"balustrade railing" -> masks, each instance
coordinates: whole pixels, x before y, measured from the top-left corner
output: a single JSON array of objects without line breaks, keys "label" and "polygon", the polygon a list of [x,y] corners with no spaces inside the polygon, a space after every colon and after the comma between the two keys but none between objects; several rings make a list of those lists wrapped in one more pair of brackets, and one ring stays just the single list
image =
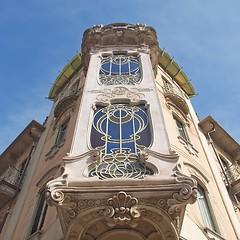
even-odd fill
[{"label": "balustrade railing", "polygon": [[233,164],[224,169],[224,174],[222,171],[221,174],[222,178],[225,184],[228,185],[233,183],[237,181],[238,180],[240,180],[240,165],[236,163],[234,164]]},{"label": "balustrade railing", "polygon": [[4,172],[3,173],[0,177],[0,182],[3,181],[4,181],[16,187],[17,187],[18,184],[21,176],[21,171],[20,171],[16,168],[13,166],[9,165],[8,169]]},{"label": "balustrade railing", "polygon": [[229,165],[228,171],[230,174],[229,179],[231,183],[232,183],[240,179],[240,165],[236,163],[234,165],[233,163],[230,167]]},{"label": "balustrade railing", "polygon": [[175,94],[183,98],[184,98],[184,96],[182,92],[181,93],[181,89],[180,91],[177,87],[171,86],[165,86],[163,87],[164,93],[170,93]]},{"label": "balustrade railing", "polygon": [[74,88],[68,89],[66,90],[61,93],[59,97],[59,101],[60,101],[65,98],[71,96],[76,96],[78,93],[78,88],[76,87],[72,87]]}]

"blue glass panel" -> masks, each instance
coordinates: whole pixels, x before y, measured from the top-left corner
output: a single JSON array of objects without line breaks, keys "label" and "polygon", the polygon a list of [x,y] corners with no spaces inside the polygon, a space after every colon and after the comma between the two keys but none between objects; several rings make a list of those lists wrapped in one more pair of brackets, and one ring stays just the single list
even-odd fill
[{"label": "blue glass panel", "polygon": [[119,67],[120,65],[113,63],[112,64],[111,74],[113,75],[114,74],[119,74]]},{"label": "blue glass panel", "polygon": [[138,70],[139,68],[139,64],[135,62],[131,61],[130,64],[130,70],[131,74],[135,74]]},{"label": "blue glass panel", "polygon": [[126,64],[122,64],[121,67],[121,75],[129,75],[129,65],[127,62]]},{"label": "blue glass panel", "polygon": [[145,109],[143,105],[135,106],[130,106],[126,104],[114,104],[107,107],[102,108],[98,107],[95,113],[91,135],[91,141],[92,147],[102,147],[106,150],[105,154],[107,153],[111,153],[111,150],[119,149],[119,152],[123,151],[123,149],[128,149],[132,153],[138,153],[140,148],[144,146],[147,147],[151,144],[151,132],[149,127],[147,114]]},{"label": "blue glass panel", "polygon": [[102,61],[101,68],[99,74],[100,80],[102,84],[108,85],[129,84],[133,85],[140,82],[141,76],[139,61],[137,57],[131,56],[116,56],[112,56],[104,57]]},{"label": "blue glass panel", "polygon": [[112,63],[108,62],[106,62],[102,64],[101,70],[102,74],[107,74],[105,75],[110,74],[110,64]]}]

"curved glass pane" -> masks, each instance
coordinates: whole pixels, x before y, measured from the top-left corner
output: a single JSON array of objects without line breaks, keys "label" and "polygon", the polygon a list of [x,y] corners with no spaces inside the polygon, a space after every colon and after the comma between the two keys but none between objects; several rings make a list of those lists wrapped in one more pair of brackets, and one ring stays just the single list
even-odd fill
[{"label": "curved glass pane", "polygon": [[103,58],[101,62],[101,66],[99,74],[100,82],[105,85],[113,85],[122,84],[133,85],[139,83],[141,79],[141,75],[140,71],[139,60],[137,57],[128,55],[115,55],[111,56],[108,56]]},{"label": "curved glass pane", "polygon": [[106,107],[98,107],[95,112],[93,122],[91,134],[91,144],[93,148],[99,149],[102,161],[91,174],[100,176],[100,178],[119,177],[132,177],[136,178],[143,177],[144,174],[151,174],[149,170],[139,161],[140,150],[150,146],[151,140],[151,135],[147,113],[144,105],[135,106],[131,106],[127,104],[113,104]]}]

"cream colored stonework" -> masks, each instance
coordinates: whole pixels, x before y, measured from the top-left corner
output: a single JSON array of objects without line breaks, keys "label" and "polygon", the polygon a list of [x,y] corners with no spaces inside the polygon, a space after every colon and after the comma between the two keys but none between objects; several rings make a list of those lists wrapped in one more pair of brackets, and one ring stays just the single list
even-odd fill
[{"label": "cream colored stonework", "polygon": [[[228,138],[229,147],[223,150],[223,143],[216,133],[211,140],[207,131],[208,119],[200,124],[187,94],[167,72],[167,66],[163,67],[158,66],[160,57],[155,29],[142,24],[112,24],[105,26],[98,25],[85,31],[82,46],[82,66],[68,79],[63,83],[54,100],[53,107],[45,124],[45,128],[34,149],[21,190],[14,200],[0,236],[4,240],[18,239],[87,240],[108,240],[112,239],[145,240],[193,240],[216,239],[235,240],[240,239],[240,225],[237,216],[239,212],[236,200],[239,195],[237,181],[233,181],[235,192],[231,197],[225,185],[226,181],[221,174],[222,169],[216,156],[216,152],[228,161],[237,164],[239,145]],[[90,139],[94,112],[97,106],[107,106],[112,103],[127,103],[132,106],[144,105],[148,112],[150,121],[152,140],[149,147],[142,148],[137,157],[137,161],[150,170],[152,174],[143,174],[142,178],[134,179],[129,177],[101,179],[97,176],[88,175],[102,160],[99,148],[92,148]],[[111,55],[115,52],[138,56],[141,68],[141,81],[134,85],[103,85],[99,80],[99,71],[103,54]],[[31,230],[37,209],[37,201],[39,194],[44,189],[46,193],[46,199],[49,205],[43,224],[40,230],[31,235]],[[206,225],[197,201],[197,186],[204,188],[215,228],[211,230]],[[178,119],[183,124],[188,135],[188,140],[181,136],[174,119]],[[56,144],[55,140],[62,125],[68,123],[66,132],[61,142]],[[215,122],[217,133],[228,135]],[[172,87],[169,91],[164,84],[166,80]],[[0,210],[6,212],[7,205]],[[220,144],[215,147],[212,142]]]}]

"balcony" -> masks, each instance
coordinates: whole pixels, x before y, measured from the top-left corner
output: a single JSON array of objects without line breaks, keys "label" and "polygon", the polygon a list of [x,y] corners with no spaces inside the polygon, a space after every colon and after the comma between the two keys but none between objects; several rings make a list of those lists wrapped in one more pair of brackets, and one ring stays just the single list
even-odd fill
[{"label": "balcony", "polygon": [[229,166],[228,171],[228,173],[231,173],[227,175],[229,179],[229,183],[230,182],[234,193],[240,198],[240,165],[237,163],[236,163]]},{"label": "balcony", "polygon": [[9,166],[5,172],[0,176],[0,208],[1,208],[10,200],[14,198],[19,182],[21,176],[21,172],[19,170],[12,166]]},{"label": "balcony", "polygon": [[189,109],[187,104],[185,100],[184,101],[184,96],[182,92],[177,88],[173,86],[166,85],[163,89],[164,91],[164,95],[166,99],[167,103],[173,105],[179,109],[186,115],[189,113]]},{"label": "balcony", "polygon": [[67,89],[64,91],[62,93],[59,97],[59,99],[54,111],[54,115],[57,119],[67,108],[72,107],[73,107],[75,102],[79,95],[79,91],[77,87],[73,87],[75,88]]},{"label": "balcony", "polygon": [[231,185],[230,187],[234,194],[236,194],[239,199],[240,197],[240,165],[238,163],[234,163],[224,170],[225,173],[222,173],[221,171],[222,178],[226,186],[229,188],[229,184]]}]

